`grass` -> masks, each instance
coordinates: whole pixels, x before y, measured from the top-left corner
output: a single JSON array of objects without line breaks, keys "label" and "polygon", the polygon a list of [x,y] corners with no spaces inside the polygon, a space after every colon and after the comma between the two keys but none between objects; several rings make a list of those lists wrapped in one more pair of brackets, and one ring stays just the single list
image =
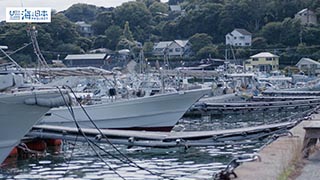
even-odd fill
[{"label": "grass", "polygon": [[292,153],[291,160],[289,160],[289,164],[285,163],[288,161],[283,160],[282,165],[283,169],[279,176],[278,176],[277,180],[286,180],[295,179],[295,177],[299,176],[303,167],[304,163],[303,162],[303,155],[301,150],[302,150],[303,143],[302,143],[301,139],[297,138],[298,139],[292,139],[291,152]]}]

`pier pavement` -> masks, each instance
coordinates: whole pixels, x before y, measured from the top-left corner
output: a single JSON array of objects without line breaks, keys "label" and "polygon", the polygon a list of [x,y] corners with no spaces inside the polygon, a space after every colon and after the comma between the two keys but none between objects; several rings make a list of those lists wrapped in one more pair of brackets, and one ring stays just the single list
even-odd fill
[{"label": "pier pavement", "polygon": [[[306,131],[302,128],[312,121],[320,121],[320,113],[318,110],[318,114],[313,114],[311,120],[303,121],[296,126],[290,130],[293,135],[292,137],[288,136],[280,137],[275,141],[265,147],[258,153],[261,157],[261,161],[249,162],[244,163],[239,166],[235,171],[238,176],[237,180],[246,180],[250,179],[261,180],[294,179],[300,180],[305,179],[320,179],[320,172],[318,171],[320,163],[320,152],[317,151],[310,155],[308,159],[302,159],[302,153],[303,143],[305,132]],[[299,164],[301,167],[300,172],[293,164]],[[291,172],[295,174],[289,178],[286,174]]]}]

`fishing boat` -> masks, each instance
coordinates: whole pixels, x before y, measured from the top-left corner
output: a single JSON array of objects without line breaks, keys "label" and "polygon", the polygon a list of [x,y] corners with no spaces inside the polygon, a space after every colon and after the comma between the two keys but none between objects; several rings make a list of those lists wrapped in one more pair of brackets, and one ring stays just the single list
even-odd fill
[{"label": "fishing boat", "polygon": [[70,108],[65,107],[55,108],[51,109],[45,116],[43,116],[39,124],[64,126],[65,127],[75,127],[75,121],[78,122],[81,127],[88,128],[92,128],[94,126],[90,119],[100,128],[117,129],[126,129],[158,131],[170,131],[173,127],[189,108],[198,100],[210,91],[210,89],[197,89],[199,90],[180,91],[171,93],[159,94],[138,98],[122,100],[109,103],[104,103],[92,105],[80,106],[72,107],[73,117],[70,112]]},{"label": "fishing boat", "polygon": [[1,124],[0,129],[0,163],[2,163],[8,155],[13,148],[18,145],[21,139],[32,127],[50,108],[62,105],[62,97],[57,90],[28,90],[30,91],[18,92],[10,92],[0,93],[0,120]]}]

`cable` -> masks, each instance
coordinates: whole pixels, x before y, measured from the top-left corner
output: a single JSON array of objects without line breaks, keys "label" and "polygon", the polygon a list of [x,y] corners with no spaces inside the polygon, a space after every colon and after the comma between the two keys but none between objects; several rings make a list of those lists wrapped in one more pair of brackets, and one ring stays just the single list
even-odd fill
[{"label": "cable", "polygon": [[17,65],[15,66],[23,72],[34,81],[36,82],[40,82],[38,81],[32,76],[31,77],[31,73],[30,75],[29,72],[25,70],[12,58],[1,48],[0,47],[0,51],[15,65]]},{"label": "cable", "polygon": [[71,153],[70,157],[67,163],[68,167],[67,165],[67,170],[64,175],[65,177],[66,175],[66,174],[70,166],[70,161],[71,163],[72,158],[75,148],[78,138],[78,134],[77,133],[75,141],[74,142],[74,143]]},{"label": "cable", "polygon": [[[29,43],[21,47],[10,53],[8,53],[8,55],[12,55],[25,48],[31,44],[32,42]],[[1,58],[0,56],[0,59],[6,58],[6,56],[2,56]]]},{"label": "cable", "polygon": [[73,118],[74,121],[79,133],[85,138],[88,143],[90,147],[100,159],[103,162],[107,165],[109,169],[113,171],[117,176],[124,180],[127,180],[122,176],[106,162],[103,158],[96,150],[93,146],[89,139],[88,138],[82,130],[79,125],[77,121],[76,120],[72,106],[69,106],[60,88],[58,87],[57,87],[68,109],[68,110]]},{"label": "cable", "polygon": [[[114,149],[124,158],[129,162],[129,165],[133,165],[133,167],[136,167],[149,173],[152,175],[155,175],[164,178],[161,174],[157,173],[155,173],[141,166],[134,162],[128,157],[119,150],[114,144],[110,142],[109,138],[104,134],[102,133],[100,129],[92,119],[77,98],[75,98],[79,104],[81,108],[90,121],[102,136],[103,137],[104,137],[109,145]],[[76,97],[76,95],[72,88],[68,86],[64,86],[66,87],[70,90],[74,97]],[[102,150],[104,148],[98,147]],[[106,153],[106,152],[104,149],[103,151]],[[122,161],[119,159],[118,159],[118,160]]]}]

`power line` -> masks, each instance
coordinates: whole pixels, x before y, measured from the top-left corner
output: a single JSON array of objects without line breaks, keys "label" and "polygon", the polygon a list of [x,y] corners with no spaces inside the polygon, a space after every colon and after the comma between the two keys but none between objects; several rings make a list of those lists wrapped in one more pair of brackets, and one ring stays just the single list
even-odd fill
[{"label": "power line", "polygon": [[[304,49],[309,49],[320,48],[320,45],[313,45],[309,46],[302,46],[286,47],[278,47],[262,48],[248,48],[249,51],[267,51],[282,50],[289,50]],[[243,49],[243,47],[235,47],[234,51],[235,50],[240,49]],[[225,51],[225,49],[221,49],[223,48],[219,49],[219,51]]]}]

